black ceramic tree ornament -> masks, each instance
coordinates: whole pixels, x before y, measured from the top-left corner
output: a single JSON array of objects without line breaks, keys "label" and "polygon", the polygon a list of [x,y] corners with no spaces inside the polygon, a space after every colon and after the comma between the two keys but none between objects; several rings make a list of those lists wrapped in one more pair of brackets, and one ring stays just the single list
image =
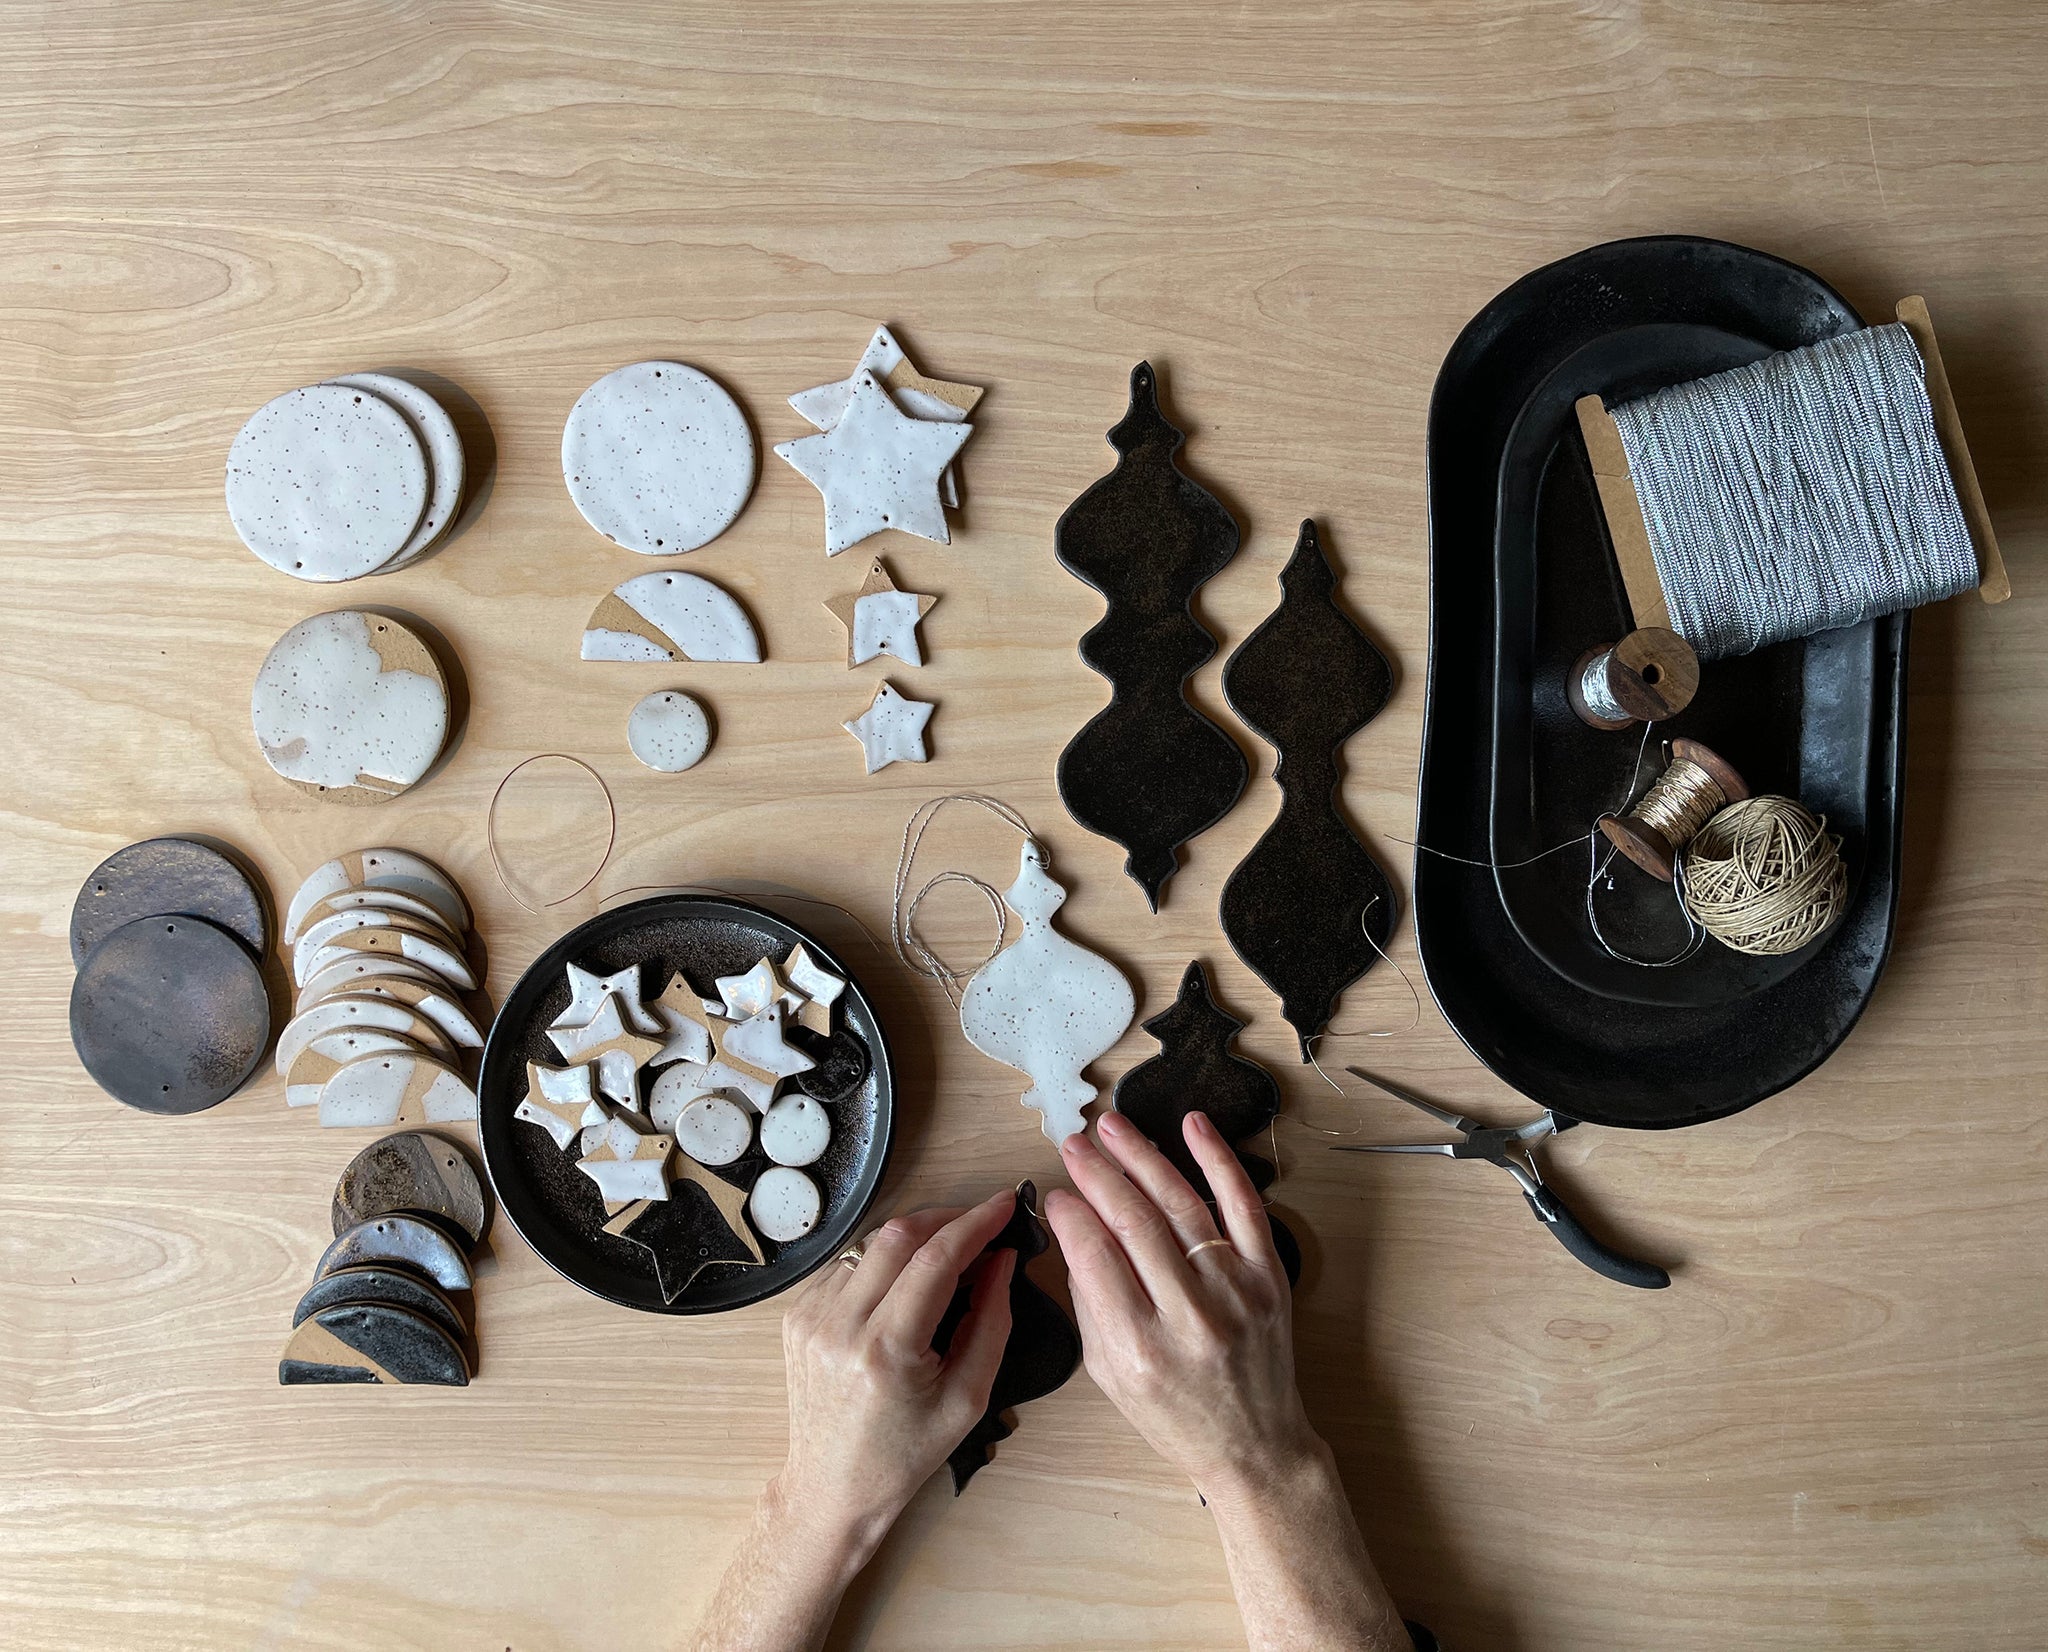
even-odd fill
[{"label": "black ceramic tree ornament", "polygon": [[[995,1378],[987,1411],[948,1458],[957,1496],[964,1491],[969,1480],[990,1461],[993,1446],[1014,1432],[1002,1413],[1049,1394],[1062,1386],[1079,1366],[1082,1351],[1077,1330],[1059,1305],[1028,1277],[1027,1264],[1049,1247],[1041,1219],[1035,1214],[1036,1192],[1033,1182],[1024,1181],[1016,1189],[1016,1207],[1008,1224],[990,1243],[985,1254],[1011,1248],[1018,1255],[1009,1290],[1013,1326]],[[970,1289],[964,1285],[954,1296],[934,1338],[934,1348],[944,1355],[970,1305]]]},{"label": "black ceramic tree ornament", "polygon": [[1277,818],[1228,879],[1221,898],[1221,926],[1237,954],[1275,991],[1308,1059],[1311,1040],[1325,1028],[1342,991],[1374,964],[1392,931],[1396,907],[1391,882],[1349,827],[1338,805],[1342,745],[1386,706],[1392,688],[1388,660],[1335,603],[1335,576],[1324,555],[1313,520],[1306,520],[1281,578],[1282,598],[1275,610],[1236,650],[1222,673],[1226,700],[1242,719],[1277,751],[1275,777],[1283,796]]},{"label": "black ceramic tree ornament", "polygon": [[1154,370],[1143,362],[1132,371],[1130,409],[1107,435],[1119,455],[1116,467],[1072,502],[1055,529],[1060,563],[1105,596],[1108,611],[1080,640],[1081,658],[1111,683],[1112,701],[1069,742],[1058,763],[1058,783],[1064,804],[1077,823],[1126,847],[1126,868],[1157,911],[1162,887],[1178,867],[1178,848],[1221,819],[1235,803],[1248,779],[1248,763],[1234,740],[1184,698],[1184,680],[1215,653],[1216,642],[1191,611],[1195,591],[1226,565],[1239,547],[1239,527],[1220,501],[1181,471],[1174,458],[1184,435],[1160,413]]},{"label": "black ceramic tree ornament", "polygon": [[[1204,1112],[1227,1142],[1239,1143],[1268,1130],[1281,1108],[1281,1091],[1271,1074],[1261,1065],[1233,1051],[1232,1043],[1245,1024],[1215,1004],[1204,968],[1198,959],[1188,965],[1175,1003],[1143,1023],[1143,1029],[1161,1044],[1159,1053],[1125,1073],[1113,1091],[1116,1110],[1146,1135],[1205,1200],[1214,1206],[1214,1191],[1184,1142],[1183,1121],[1190,1112]],[[1291,1280],[1298,1279],[1300,1252],[1291,1230],[1269,1212],[1276,1245]],[[1237,1155],[1255,1187],[1263,1190],[1275,1180],[1275,1166],[1263,1157],[1238,1148]]]}]

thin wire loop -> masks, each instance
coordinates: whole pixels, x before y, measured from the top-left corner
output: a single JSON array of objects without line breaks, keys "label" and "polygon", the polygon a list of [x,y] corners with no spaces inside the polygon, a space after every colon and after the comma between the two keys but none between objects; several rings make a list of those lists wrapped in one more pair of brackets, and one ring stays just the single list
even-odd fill
[{"label": "thin wire loop", "polygon": [[[595,882],[608,864],[617,842],[618,818],[615,801],[608,785],[596,769],[580,758],[562,752],[543,752],[528,757],[506,772],[494,789],[486,809],[486,833],[487,849],[493,870],[502,888],[523,909],[531,914],[540,915],[579,896]],[[532,764],[549,759],[564,761],[581,768],[597,782],[606,804],[608,817],[607,842],[601,859],[585,879],[566,894],[535,907],[523,897],[507,875],[496,837],[496,814],[502,795],[514,777]]]}]

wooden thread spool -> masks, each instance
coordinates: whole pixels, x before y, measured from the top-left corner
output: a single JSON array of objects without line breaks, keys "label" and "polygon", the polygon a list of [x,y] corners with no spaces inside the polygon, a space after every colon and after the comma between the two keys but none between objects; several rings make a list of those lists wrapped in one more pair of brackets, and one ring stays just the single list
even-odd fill
[{"label": "wooden thread spool", "polygon": [[1696,695],[1700,678],[1699,662],[1693,647],[1675,632],[1659,627],[1645,627],[1631,632],[1610,648],[1589,650],[1580,658],[1567,678],[1567,698],[1574,712],[1588,725],[1603,730],[1622,730],[1639,722],[1658,723],[1684,710]]},{"label": "wooden thread spool", "polygon": [[1723,758],[1697,741],[1682,738],[1673,742],[1673,762],[1625,814],[1604,816],[1597,824],[1613,846],[1639,867],[1665,883],[1674,882],[1674,863],[1693,838],[1721,808],[1750,797],[1743,779]]}]

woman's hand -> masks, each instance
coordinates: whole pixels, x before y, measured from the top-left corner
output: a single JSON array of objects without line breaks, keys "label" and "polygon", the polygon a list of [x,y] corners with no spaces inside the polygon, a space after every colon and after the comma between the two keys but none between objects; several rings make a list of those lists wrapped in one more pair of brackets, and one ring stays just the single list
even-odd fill
[{"label": "woman's hand", "polygon": [[1221,1492],[1236,1480],[1288,1471],[1321,1447],[1302,1409],[1293,1364],[1290,1288],[1260,1199],[1236,1157],[1203,1113],[1185,1118],[1186,1142],[1217,1196],[1225,1233],[1187,1182],[1139,1130],[1116,1112],[1099,1119],[1100,1151],[1082,1134],[1069,1138],[1062,1152],[1080,1197],[1058,1190],[1047,1197],[1046,1210],[1068,1264],[1088,1370],[1108,1397],[1160,1454],[1188,1474],[1205,1493]]},{"label": "woman's hand", "polygon": [[[1009,1282],[1017,1258],[1012,1250],[982,1258],[983,1250],[1012,1217],[1015,1194],[1006,1189],[971,1210],[927,1210],[893,1219],[869,1236],[857,1267],[835,1264],[815,1279],[783,1321],[790,1415],[789,1459],[771,1490],[790,1512],[831,1510],[848,1521],[869,1549],[984,1412],[1010,1329]],[[933,1336],[963,1276],[972,1273],[971,1306],[943,1358],[932,1350]]]}]

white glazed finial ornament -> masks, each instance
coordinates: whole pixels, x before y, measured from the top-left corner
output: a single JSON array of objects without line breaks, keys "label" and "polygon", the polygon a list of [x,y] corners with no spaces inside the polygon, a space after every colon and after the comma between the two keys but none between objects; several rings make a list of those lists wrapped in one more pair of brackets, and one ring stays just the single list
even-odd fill
[{"label": "white glazed finial ornament", "polygon": [[963,1033],[978,1050],[1027,1074],[1034,1086],[1021,1097],[1023,1104],[1042,1113],[1044,1134],[1057,1145],[1084,1128],[1082,1109],[1095,1098],[1098,1088],[1083,1077],[1083,1070],[1115,1045],[1135,1017],[1135,1000],[1129,982],[1113,964],[1053,929],[1052,921],[1067,893],[1046,871],[1046,854],[1036,841],[1025,840],[1019,876],[1002,898],[1022,922],[1018,939],[979,970],[967,987],[960,1010]]}]

